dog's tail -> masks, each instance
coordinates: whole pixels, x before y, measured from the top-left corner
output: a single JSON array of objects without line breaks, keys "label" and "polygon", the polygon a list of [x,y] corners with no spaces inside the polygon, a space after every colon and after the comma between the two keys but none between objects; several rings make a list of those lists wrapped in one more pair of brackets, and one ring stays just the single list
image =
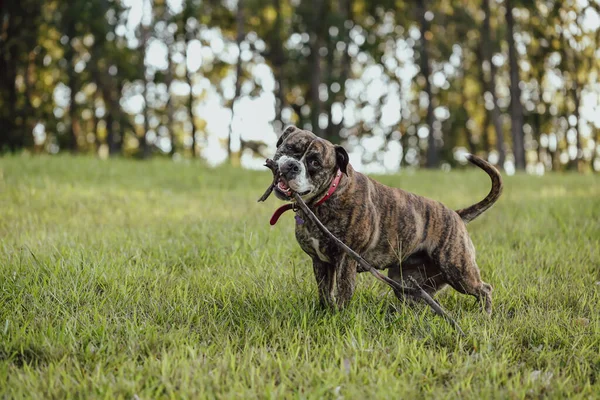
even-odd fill
[{"label": "dog's tail", "polygon": [[497,201],[501,194],[503,189],[503,185],[501,176],[497,169],[489,163],[481,158],[472,154],[468,154],[467,157],[468,161],[482,169],[490,176],[492,182],[492,186],[491,190],[483,200],[473,205],[456,211],[465,223],[467,223],[473,220],[492,206]]}]

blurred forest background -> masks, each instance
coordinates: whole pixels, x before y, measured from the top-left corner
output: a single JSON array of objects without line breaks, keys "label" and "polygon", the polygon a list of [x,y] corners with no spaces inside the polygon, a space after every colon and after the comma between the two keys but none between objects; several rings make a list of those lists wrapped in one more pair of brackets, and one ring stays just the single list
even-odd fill
[{"label": "blurred forest background", "polygon": [[600,171],[600,1],[594,0],[168,0],[0,0],[0,152],[58,153],[63,152],[93,154],[103,158],[119,155],[146,159],[152,157],[201,158],[212,164],[227,162],[254,168],[273,152],[277,136],[285,124],[295,124],[348,148],[354,166],[366,172],[392,172],[408,166],[449,169],[459,164],[461,151],[481,154],[511,174],[517,169],[540,174],[552,170]]}]

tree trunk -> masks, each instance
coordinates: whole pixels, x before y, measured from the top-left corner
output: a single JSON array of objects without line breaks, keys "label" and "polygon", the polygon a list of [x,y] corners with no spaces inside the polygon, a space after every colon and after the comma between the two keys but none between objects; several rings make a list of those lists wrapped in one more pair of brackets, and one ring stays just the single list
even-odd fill
[{"label": "tree trunk", "polygon": [[16,76],[16,60],[10,56],[9,60],[3,60],[5,65],[1,65],[0,73],[3,73],[2,84],[0,87],[0,95],[6,98],[3,102],[4,108],[2,111],[3,116],[0,120],[2,127],[0,134],[1,141],[0,147],[5,147],[13,153],[22,147],[21,142],[21,137],[14,120],[14,116],[16,112],[17,96],[17,91],[15,86]]},{"label": "tree trunk", "polygon": [[80,133],[80,124],[77,113],[78,114],[76,105],[75,96],[77,92],[76,76],[71,62],[68,62],[68,86],[70,90],[69,113],[69,119],[70,123],[69,128],[70,142],[70,150],[74,153],[78,152],[78,144]]},{"label": "tree trunk", "polygon": [[75,50],[73,47],[72,42],[76,34],[75,22],[71,17],[67,24],[66,33],[69,41],[66,47],[65,54],[67,73],[67,85],[70,89],[69,104],[69,124],[68,129],[70,150],[75,154],[78,150],[78,144],[80,133],[80,125],[75,98],[78,91],[78,81],[74,67]]},{"label": "tree trunk", "polygon": [[322,46],[321,23],[322,12],[324,0],[313,0],[313,14],[310,41],[311,78],[310,81],[311,115],[311,124],[313,133],[322,137],[322,132],[319,126],[319,118],[322,111],[322,107],[319,92],[319,88],[322,81],[321,61],[320,59],[319,50]]},{"label": "tree trunk", "polygon": [[417,5],[420,22],[421,39],[420,66],[421,72],[425,80],[425,89],[428,100],[426,119],[426,123],[429,131],[426,164],[426,168],[436,168],[439,164],[439,152],[433,130],[434,117],[433,110],[433,99],[430,78],[431,73],[428,53],[429,41],[428,36],[431,35],[430,28],[430,24],[426,17],[427,9],[426,0],[417,0]]},{"label": "tree trunk", "polygon": [[[476,144],[473,137],[473,134],[469,128],[466,122],[464,125],[464,130],[468,147],[471,154],[476,154]],[[461,83],[460,91],[462,104],[466,104],[467,100],[467,97],[464,90],[464,85]],[[468,112],[465,108],[464,112],[466,117],[464,122],[468,121],[469,117]],[[464,82],[464,75],[462,78],[462,82]]]},{"label": "tree trunk", "polygon": [[24,130],[23,133],[23,147],[34,147],[33,130],[38,121],[37,110],[34,108],[32,100],[33,96],[33,90],[36,79],[36,55],[33,50],[29,52],[27,67],[24,75],[25,93],[25,105],[23,109],[22,116]]},{"label": "tree trunk", "polygon": [[103,101],[107,110],[105,118],[107,136],[106,140],[108,148],[108,152],[109,156],[115,155],[117,152],[115,148],[116,137],[115,136],[115,127],[113,114],[113,110],[110,110],[106,100]]},{"label": "tree trunk", "polygon": [[486,159],[489,158],[489,155],[491,151],[490,139],[489,134],[490,121],[490,117],[489,113],[486,113],[484,117],[483,125],[482,130],[482,146],[484,150],[486,155]]},{"label": "tree trunk", "polygon": [[[33,109],[31,102],[32,73],[35,61],[35,55],[33,51],[37,43],[40,16],[41,12],[40,7],[32,7],[31,4],[15,1],[0,1],[0,133],[0,152],[7,150],[14,152],[32,144],[32,129],[36,122],[36,116],[39,112]],[[19,71],[23,72],[25,91],[24,95],[19,93],[16,82]]]},{"label": "tree trunk", "polygon": [[[340,132],[343,127],[344,121],[343,114],[339,123],[334,124],[331,120],[331,108],[334,102],[340,102],[345,105],[346,96],[345,93],[346,82],[350,76],[351,58],[348,51],[350,40],[349,32],[350,32],[346,25],[348,21],[352,21],[352,0],[339,0],[339,4],[340,12],[343,17],[342,24],[340,31],[342,32],[342,39],[345,44],[344,51],[342,55],[340,69],[340,75],[337,80],[340,86],[339,94],[329,93],[333,97],[329,102],[329,106],[328,113],[329,117],[328,126],[328,136],[329,140],[338,143],[341,141]],[[334,46],[330,47],[335,50]]]},{"label": "tree trunk", "polygon": [[99,124],[101,120],[96,115],[95,109],[96,110],[95,100],[96,99],[92,100],[92,109],[91,107],[92,119],[91,117],[92,128],[91,128],[93,132],[94,138],[93,142],[90,144],[92,149],[92,152],[97,155],[99,147]]},{"label": "tree trunk", "polygon": [[400,164],[400,168],[409,167],[409,165],[407,161],[406,160],[406,155],[409,149],[409,134],[404,130],[400,138],[400,142],[402,149],[402,154]]},{"label": "tree trunk", "polygon": [[16,95],[15,80],[16,75],[14,63],[17,61],[7,55],[10,55],[9,45],[12,41],[12,21],[8,5],[0,1],[0,20],[5,21],[0,27],[0,102],[4,105],[0,109],[0,125],[3,129],[0,129],[0,153],[7,150],[12,151],[12,137],[14,132],[13,109],[15,102]]},{"label": "tree trunk", "polygon": [[143,130],[140,146],[142,152],[141,157],[145,159],[149,158],[151,154],[151,150],[150,145],[147,140],[147,137],[149,129],[149,108],[147,91],[148,81],[148,77],[145,62],[148,41],[150,34],[150,28],[140,24],[141,34],[141,48],[140,55],[141,61],[140,66],[143,76],[143,80],[142,95],[144,100],[143,117],[144,117]]},{"label": "tree trunk", "polygon": [[[498,167],[503,168],[505,160],[505,142],[501,119],[501,113],[497,101],[497,97],[495,92],[496,82],[496,68],[492,61],[492,47],[490,29],[490,8],[489,4],[490,0],[483,0],[482,4],[485,15],[482,30],[481,51],[482,63],[482,77],[485,90],[491,94],[493,103],[493,109],[485,112],[491,112],[491,117],[496,135],[496,148],[499,154]],[[489,75],[486,80],[485,71],[485,67],[486,63],[489,67]]]},{"label": "tree trunk", "polygon": [[110,156],[116,155],[120,152],[119,137],[118,131],[119,126],[118,122],[119,120],[120,106],[116,92],[116,88],[111,84],[106,84],[112,80],[107,79],[107,82],[102,81],[101,85],[103,101],[106,109],[106,115],[105,119],[106,123],[107,138],[106,140]]},{"label": "tree trunk", "polygon": [[[540,113],[536,111],[534,115],[534,123],[535,127],[533,128],[535,133],[534,132],[535,139],[537,143],[536,149],[537,155],[537,162],[543,162],[545,166],[545,151],[542,151],[543,149],[540,142],[541,130],[541,118]],[[537,81],[540,82],[540,80]]]},{"label": "tree trunk", "polygon": [[275,79],[277,83],[277,96],[278,104],[276,104],[276,115],[275,120],[281,122],[283,130],[282,113],[287,104],[285,96],[285,74],[284,70],[285,60],[285,53],[282,38],[284,34],[283,31],[281,11],[281,0],[273,0],[273,6],[275,10],[276,16],[274,24],[274,32],[272,42],[273,61],[272,61]]},{"label": "tree trunk", "polygon": [[582,150],[580,128],[581,128],[580,119],[580,101],[581,95],[576,74],[574,69],[573,72],[573,79],[571,89],[572,94],[574,103],[574,107],[573,114],[576,119],[576,124],[574,128],[576,131],[576,145],[577,151],[576,156],[574,162],[574,167],[578,172],[582,172],[583,167],[582,162],[583,152]]},{"label": "tree trunk", "polygon": [[[599,164],[600,162],[600,154],[597,152],[593,152],[597,155],[594,158],[594,154],[592,154],[591,165],[592,169],[591,167],[592,172],[599,172],[594,167],[595,160],[598,160]],[[600,143],[600,129],[595,129],[596,133],[596,137],[595,139],[596,143]]]},{"label": "tree trunk", "polygon": [[0,126],[3,126],[0,130],[0,152],[4,150],[15,151],[16,149],[15,143],[16,131],[14,120],[14,116],[16,101],[16,89],[15,85],[16,75],[16,68],[14,64],[17,61],[10,57],[4,57],[6,44],[2,43],[0,47],[0,94],[3,106],[0,110]]},{"label": "tree trunk", "polygon": [[166,106],[167,120],[169,135],[169,139],[171,143],[171,148],[168,155],[173,156],[176,152],[175,122],[174,113],[173,95],[171,89],[173,78],[172,46],[171,43],[166,43],[167,47],[167,69],[165,75],[165,82],[167,89],[168,94],[168,98]]},{"label": "tree trunk", "polygon": [[232,144],[234,133],[234,108],[236,102],[240,96],[241,92],[242,68],[241,47],[241,43],[244,39],[244,8],[243,0],[238,0],[238,4],[236,18],[236,28],[237,32],[236,39],[236,44],[238,48],[238,57],[236,65],[236,76],[234,97],[231,102],[231,113],[230,132],[229,132],[227,149],[230,162],[233,162],[232,155]]},{"label": "tree trunk", "polygon": [[325,111],[327,118],[327,126],[322,131],[322,137],[332,142],[333,130],[333,125],[331,121],[332,117],[332,109],[336,96],[336,94],[331,91],[331,85],[339,80],[336,76],[337,67],[335,57],[335,39],[328,35],[327,34],[325,40],[326,42],[327,54],[325,58],[324,81],[328,95],[324,105]]},{"label": "tree trunk", "polygon": [[115,141],[115,150],[114,154],[123,154],[123,147],[126,135],[127,128],[131,128],[131,122],[128,117],[123,111],[120,106],[120,100],[122,96],[124,87],[124,80],[119,79],[117,85],[114,99],[116,107],[112,110],[118,110],[117,117],[118,115],[117,122],[118,126],[115,132],[118,132],[119,136],[117,141]]},{"label": "tree trunk", "polygon": [[[565,79],[566,94],[573,100],[573,108],[572,112],[576,119],[576,123],[574,127],[576,134],[576,147],[577,151],[574,159],[569,161],[568,168],[581,172],[582,167],[581,163],[582,153],[580,133],[580,116],[579,112],[580,106],[580,98],[581,94],[578,80],[576,55],[566,40],[561,32],[560,36],[563,47],[562,55],[563,59],[563,64],[567,71],[570,71],[569,76],[569,80]],[[567,115],[571,110],[566,109]],[[569,146],[568,141],[567,142],[567,151]]]},{"label": "tree trunk", "polygon": [[[192,78],[192,73],[188,70],[186,70],[185,78],[190,90],[186,106],[188,111],[188,116],[190,120],[191,128],[191,146],[192,158],[196,158],[196,134],[195,119],[193,107],[193,94],[192,89],[193,85]],[[194,32],[186,32],[185,35],[186,57],[186,61],[189,60],[191,56],[189,52],[189,44],[193,36]],[[184,24],[184,29],[186,29],[185,26]]]},{"label": "tree trunk", "polygon": [[523,122],[523,109],[520,101],[521,91],[519,87],[520,78],[519,77],[519,70],[514,38],[514,20],[512,14],[512,0],[506,0],[505,6],[506,10],[507,34],[509,53],[510,83],[510,91],[511,101],[510,105],[511,125],[511,130],[513,145],[513,150],[515,161],[515,168],[518,170],[524,170],[526,165],[524,145]]},{"label": "tree trunk", "polygon": [[107,66],[101,67],[99,63],[102,58],[103,44],[105,42],[98,40],[92,52],[92,58],[88,68],[91,73],[92,77],[96,84],[105,109],[105,113],[104,118],[106,126],[106,137],[105,142],[108,148],[108,156],[116,155],[119,151],[119,129],[118,125],[120,109],[119,98],[117,91],[119,85],[116,81],[120,78],[117,76],[113,77],[109,75]]}]

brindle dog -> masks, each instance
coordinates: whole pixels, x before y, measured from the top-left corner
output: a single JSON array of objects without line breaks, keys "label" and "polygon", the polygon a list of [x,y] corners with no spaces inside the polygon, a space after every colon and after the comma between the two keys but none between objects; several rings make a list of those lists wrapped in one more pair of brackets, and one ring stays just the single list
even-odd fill
[{"label": "brindle dog", "polygon": [[[298,193],[325,226],[337,237],[361,255],[377,269],[389,269],[388,275],[405,286],[411,286],[410,276],[432,296],[448,284],[461,293],[475,296],[489,315],[492,309],[492,286],[482,281],[475,259],[475,250],[465,225],[491,207],[500,196],[502,189],[501,176],[491,164],[473,155],[468,156],[469,161],[484,170],[492,179],[492,189],[485,199],[469,207],[456,211],[450,209],[439,202],[398,189],[388,187],[354,170],[350,164],[348,154],[342,147],[320,138],[308,131],[291,126],[284,131],[277,144],[277,150],[274,157],[280,176],[275,185],[276,196],[285,201],[292,201],[292,191]],[[305,216],[302,210],[296,210],[296,238],[301,247],[312,259],[321,304],[342,308],[349,302],[355,289],[356,274],[364,271]],[[334,180],[338,171],[342,172],[341,180],[334,186]],[[328,194],[326,201],[317,204]]]}]

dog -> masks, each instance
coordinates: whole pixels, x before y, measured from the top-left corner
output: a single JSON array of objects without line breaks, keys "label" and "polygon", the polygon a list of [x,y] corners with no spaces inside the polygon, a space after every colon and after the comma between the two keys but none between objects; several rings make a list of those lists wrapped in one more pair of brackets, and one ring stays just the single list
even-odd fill
[{"label": "dog", "polygon": [[[475,249],[466,228],[466,224],[479,216],[498,200],[503,188],[501,175],[491,164],[471,154],[467,157],[469,161],[485,171],[493,181],[491,191],[483,200],[471,206],[455,211],[436,201],[410,193],[401,189],[388,187],[354,170],[350,164],[346,150],[305,130],[289,125],[278,140],[274,159],[280,174],[274,186],[275,195],[283,201],[292,202],[293,192],[297,193],[325,226],[338,238],[358,253],[377,269],[388,270],[388,276],[405,286],[413,286],[411,277],[432,296],[448,285],[461,293],[474,296],[489,315],[492,311],[492,286],[482,281],[475,257]],[[301,248],[311,257],[320,303],[326,307],[342,308],[349,302],[355,290],[357,273],[365,271],[304,215],[303,211],[288,203],[275,212],[270,224],[275,224],[282,212],[293,208],[296,213],[295,236]]]}]

